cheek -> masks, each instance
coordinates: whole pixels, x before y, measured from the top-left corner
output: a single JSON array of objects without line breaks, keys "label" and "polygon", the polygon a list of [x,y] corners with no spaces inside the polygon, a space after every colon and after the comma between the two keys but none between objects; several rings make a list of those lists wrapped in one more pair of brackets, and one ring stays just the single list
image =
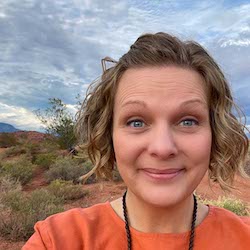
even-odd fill
[{"label": "cheek", "polygon": [[114,149],[116,160],[118,167],[122,167],[125,165],[130,165],[134,163],[139,155],[141,150],[140,151],[141,146],[137,144],[139,144],[139,143],[133,140],[129,139],[127,135],[125,135],[118,133],[114,133],[113,137],[113,141]]},{"label": "cheek", "polygon": [[125,138],[121,137],[120,138],[118,134],[117,136],[114,137],[114,142],[113,140],[114,145],[114,149],[115,155],[117,160],[124,160],[130,155],[132,151],[130,146],[128,142]]},{"label": "cheek", "polygon": [[207,134],[203,135],[199,135],[195,136],[191,141],[190,139],[190,143],[186,143],[187,155],[191,157],[193,158],[190,160],[194,161],[194,163],[206,165],[208,166],[210,160],[211,148],[211,141],[212,143],[211,137],[211,133],[208,132]]},{"label": "cheek", "polygon": [[126,159],[125,155],[130,154],[126,151],[128,151],[128,146],[126,140],[125,140],[119,136],[119,133],[114,133],[113,136],[113,143],[115,156],[118,166],[120,165],[119,163],[125,159]]}]

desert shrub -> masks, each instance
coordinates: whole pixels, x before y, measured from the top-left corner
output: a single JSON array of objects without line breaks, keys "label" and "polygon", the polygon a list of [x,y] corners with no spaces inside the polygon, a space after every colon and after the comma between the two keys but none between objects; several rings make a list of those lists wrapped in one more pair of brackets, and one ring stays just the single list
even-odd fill
[{"label": "desert shrub", "polygon": [[20,146],[14,146],[7,149],[5,151],[2,156],[4,158],[17,156],[22,155],[27,153],[27,151],[24,147],[19,145]]},{"label": "desert shrub", "polygon": [[29,143],[25,145],[25,147],[27,151],[28,156],[32,163],[34,163],[38,154],[39,154],[45,149],[42,147],[43,146],[37,143]]},{"label": "desert shrub", "polygon": [[[84,167],[85,171],[84,173],[86,173],[92,169],[93,168],[93,164],[92,163],[87,157],[88,156],[77,156],[75,157],[74,157],[79,164]],[[112,180],[116,182],[122,181],[122,179],[118,170],[117,167],[114,167],[113,171],[112,169]],[[96,182],[96,176],[94,173],[93,175],[89,177],[85,183],[87,184]],[[106,177],[105,180],[107,180]]]},{"label": "desert shrub", "polygon": [[56,138],[52,136],[50,136],[48,135],[41,144],[42,147],[45,148],[47,153],[50,152],[54,152],[59,150],[60,149],[60,145],[58,143]]},{"label": "desert shrub", "polygon": [[19,144],[23,145],[27,143],[28,139],[28,135],[25,131],[24,133],[19,133],[17,139],[19,143]]},{"label": "desert shrub", "polygon": [[112,177],[113,181],[117,182],[122,181],[122,179],[119,172],[117,168],[115,167],[112,172]]},{"label": "desert shrub", "polygon": [[89,166],[86,162],[86,165],[81,164],[79,165],[77,161],[69,157],[60,157],[56,159],[55,163],[51,165],[50,169],[46,172],[45,176],[48,182],[50,182],[57,179],[66,180],[66,181],[70,180],[76,182],[80,176],[84,174],[88,171],[89,167]]},{"label": "desert shrub", "polygon": [[12,189],[14,190],[10,190],[2,194],[1,195],[1,206],[6,209],[10,209],[13,211],[18,211],[22,209],[24,209],[25,204],[25,200],[23,196],[22,191],[17,189]]},{"label": "desert shrub", "polygon": [[6,194],[8,194],[10,192],[16,192],[21,191],[22,187],[20,182],[17,180],[15,180],[9,176],[5,175],[7,176],[0,176],[0,210],[3,206],[3,202],[5,199]]},{"label": "desert shrub", "polygon": [[248,208],[247,204],[242,201],[238,199],[231,198],[225,197],[219,197],[219,199],[217,200],[203,200],[203,203],[208,204],[209,204],[224,208],[231,211],[236,214],[240,216],[248,216],[249,214]]},{"label": "desert shrub", "polygon": [[43,141],[39,142],[39,144],[37,143],[32,145],[33,149],[30,150],[34,152],[37,153],[47,153],[56,152],[61,149],[60,148],[59,144],[57,142],[57,138],[52,136],[46,135]]},{"label": "desert shrub", "polygon": [[2,166],[0,170],[0,174],[4,176],[7,175],[11,177],[15,180],[18,180],[22,183],[20,184],[25,184],[29,182],[32,178],[35,167],[29,160],[23,157],[21,157],[17,160],[14,160],[2,163]]},{"label": "desert shrub", "polygon": [[[81,164],[81,165],[84,169],[84,174],[85,174],[90,171],[93,167],[93,165],[91,161],[89,160],[87,160],[82,163]],[[86,184],[95,183],[96,181],[96,176],[94,173],[93,175],[89,177],[85,183]]]},{"label": "desert shrub", "polygon": [[18,141],[15,136],[14,134],[10,133],[1,133],[0,136],[0,147],[6,148],[9,147],[18,145]]},{"label": "desert shrub", "polygon": [[[80,154],[78,157],[78,155],[73,158],[80,164],[80,165],[84,167],[85,171],[84,173],[86,173],[92,169],[93,167],[93,166],[92,162],[88,159],[86,155],[84,155]],[[112,180],[116,182],[123,181],[117,168],[118,167],[114,167],[114,169],[112,171]],[[96,182],[96,176],[94,173],[93,175],[89,177],[85,183],[87,184]],[[105,180],[107,180],[106,177]]]},{"label": "desert shrub", "polygon": [[39,158],[41,159],[37,160],[40,161],[45,161],[47,160],[43,159],[40,158],[41,156],[39,155],[43,155],[42,158],[53,158],[52,154],[53,155],[55,155],[56,157],[60,154],[58,152],[60,148],[55,139],[49,138],[39,143],[35,143],[27,144],[26,146],[28,155],[32,162],[36,164],[37,159]]},{"label": "desert shrub", "polygon": [[30,195],[26,196],[20,191],[11,191],[6,194],[4,200],[2,200],[2,207],[0,210],[0,235],[6,239],[10,239],[14,241],[23,240],[27,240],[34,232],[33,228],[35,223],[40,220],[43,220],[47,217],[53,214],[63,211],[63,207],[61,199],[53,195],[46,190],[42,189],[33,191]]},{"label": "desert shrub", "polygon": [[12,190],[21,190],[22,188],[21,183],[19,181],[12,178],[11,177],[11,176],[6,175],[4,176],[0,176],[0,197],[1,195],[2,194],[8,192]]},{"label": "desert shrub", "polygon": [[79,199],[83,197],[87,194],[87,191],[84,191],[82,185],[74,185],[72,181],[57,180],[53,180],[47,188],[48,191],[52,194],[64,200],[65,201],[70,200],[74,200]]},{"label": "desert shrub", "polygon": [[49,168],[55,161],[57,157],[57,155],[56,154],[51,152],[52,153],[46,153],[37,155],[35,160],[34,162],[35,164],[40,166],[44,168],[45,169],[49,169]]},{"label": "desert shrub", "polygon": [[39,220],[44,219],[48,216],[55,213],[63,211],[63,200],[58,197],[56,197],[44,189],[40,189],[33,191],[29,197],[28,196],[28,200],[27,204],[28,210],[31,210],[36,211],[36,216],[39,217]]}]

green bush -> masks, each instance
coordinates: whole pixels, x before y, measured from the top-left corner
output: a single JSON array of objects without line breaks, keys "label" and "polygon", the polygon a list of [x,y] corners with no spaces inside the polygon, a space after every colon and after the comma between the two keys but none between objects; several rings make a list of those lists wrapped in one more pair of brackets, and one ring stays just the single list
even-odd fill
[{"label": "green bush", "polygon": [[0,147],[5,148],[18,145],[19,144],[17,139],[16,138],[14,134],[10,133],[1,133],[0,136]]},{"label": "green bush", "polygon": [[46,148],[46,153],[53,152],[59,151],[60,147],[57,141],[56,137],[50,136],[52,135],[47,135],[47,136],[40,144],[45,150]]},{"label": "green bush", "polygon": [[10,190],[2,194],[1,195],[1,207],[5,208],[6,209],[10,209],[13,211],[18,211],[22,209],[24,209],[25,205],[25,198],[24,200],[22,191],[17,189],[12,189],[14,190]]},{"label": "green bush", "polygon": [[25,147],[27,151],[27,153],[32,163],[34,163],[38,154],[42,153],[45,149],[40,143],[29,143],[25,145]]},{"label": "green bush", "polygon": [[11,192],[15,193],[16,192],[20,192],[22,189],[21,183],[19,181],[15,180],[9,176],[0,176],[0,210],[3,206],[6,194],[9,194]]},{"label": "green bush", "polygon": [[11,176],[6,175],[4,176],[0,176],[0,197],[1,195],[2,194],[8,192],[12,190],[19,190],[19,192],[22,188],[21,183],[19,181],[12,178],[11,177]]},{"label": "green bush", "polygon": [[0,235],[8,239],[15,240],[26,240],[32,235],[33,231],[33,227],[36,221],[45,219],[48,216],[55,213],[63,211],[62,204],[62,199],[56,197],[45,190],[37,190],[33,192],[28,196],[24,194],[21,190],[21,184],[17,181],[8,176],[1,176],[0,179]]},{"label": "green bush", "polygon": [[[27,155],[28,153],[30,160],[31,158],[31,162],[36,164],[36,161],[46,161],[46,159],[42,159],[40,158],[41,156],[39,155],[42,155],[42,158],[51,158],[53,154],[54,155],[56,156],[55,158],[59,155],[58,153],[59,149],[59,145],[56,143],[55,139],[51,138],[47,138],[39,143],[30,143],[25,145],[25,146],[27,150]],[[38,159],[39,158],[41,159]],[[45,164],[46,166],[46,163]]]},{"label": "green bush", "polygon": [[51,135],[57,138],[57,141],[61,148],[62,149],[67,149],[71,147],[75,144],[77,138],[76,137],[74,132],[75,120],[71,113],[68,111],[66,106],[61,99],[57,98],[49,98],[49,107],[45,110],[38,110],[37,109],[36,114],[38,118],[45,126],[46,132]]},{"label": "green bush", "polygon": [[53,214],[63,211],[63,201],[57,197],[51,194],[47,190],[39,189],[41,190],[36,190],[26,197],[23,192],[17,190],[13,191],[7,192],[1,202],[0,217],[0,235],[5,238],[14,241],[23,240],[27,240],[34,232],[33,228],[35,223],[40,220],[43,220],[47,217]]},{"label": "green bush", "polygon": [[87,194],[87,191],[84,191],[82,185],[74,185],[72,181],[57,180],[53,180],[47,188],[48,191],[52,194],[64,200],[65,201],[70,200],[74,200],[79,199],[83,197]]},{"label": "green bush", "polygon": [[50,182],[57,179],[66,180],[66,181],[70,180],[76,182],[81,175],[85,174],[88,170],[88,165],[84,166],[85,165],[79,165],[77,161],[69,157],[59,157],[46,173],[45,176],[48,182]]},{"label": "green bush", "polygon": [[247,204],[242,201],[238,199],[231,198],[225,197],[219,197],[219,199],[217,200],[203,200],[204,205],[205,204],[209,204],[224,208],[231,211],[236,214],[240,216],[248,216],[249,214],[248,208]]},{"label": "green bush", "polygon": [[12,157],[22,155],[27,153],[27,151],[24,147],[19,145],[20,146],[14,146],[7,149],[5,151],[2,156],[2,158]]},{"label": "green bush", "polygon": [[15,180],[18,180],[22,183],[20,184],[25,184],[29,182],[32,179],[35,166],[27,159],[23,157],[20,157],[20,159],[16,160],[9,161],[4,163],[2,163],[2,166],[0,170],[0,174],[3,175],[7,175],[11,177]]},{"label": "green bush", "polygon": [[45,154],[41,154],[37,155],[37,156],[34,162],[35,164],[40,166],[44,168],[45,169],[49,169],[49,168],[55,161],[57,157],[58,156],[54,153],[43,153]]}]

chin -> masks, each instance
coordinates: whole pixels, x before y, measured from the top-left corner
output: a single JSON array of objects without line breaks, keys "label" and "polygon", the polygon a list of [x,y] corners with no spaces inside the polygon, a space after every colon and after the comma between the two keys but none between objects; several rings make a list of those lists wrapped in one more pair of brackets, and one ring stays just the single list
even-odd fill
[{"label": "chin", "polygon": [[173,190],[169,190],[158,188],[156,188],[149,191],[150,190],[141,190],[141,192],[136,194],[136,193],[132,191],[135,195],[145,203],[152,206],[157,207],[164,208],[171,207],[175,206],[184,201],[193,194],[193,192],[189,192],[189,193],[179,190],[180,191]]}]

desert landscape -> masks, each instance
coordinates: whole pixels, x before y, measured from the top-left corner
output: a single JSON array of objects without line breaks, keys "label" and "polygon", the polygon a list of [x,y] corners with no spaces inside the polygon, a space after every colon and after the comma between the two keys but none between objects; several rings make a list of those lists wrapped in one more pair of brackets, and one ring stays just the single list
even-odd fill
[{"label": "desert landscape", "polygon": [[[87,172],[91,167],[91,163],[85,160],[77,159],[66,150],[62,150],[49,138],[44,134],[36,132],[20,132],[10,133],[8,139],[12,145],[8,145],[0,148],[0,189],[1,189],[0,202],[1,215],[0,222],[0,249],[11,250],[21,249],[27,239],[31,233],[35,221],[46,218],[50,214],[77,207],[87,207],[97,203],[109,201],[113,200],[121,196],[126,188],[120,177],[118,172],[114,170],[113,181],[102,181],[96,182],[95,178],[91,178],[86,184],[76,184],[76,178],[80,175]],[[239,201],[240,206],[233,204],[232,206],[239,210],[244,215],[249,215],[250,197],[250,181],[237,176],[235,180],[235,187],[237,188],[230,193],[226,193],[221,190],[219,186],[209,182],[206,175],[202,182],[197,188],[196,193],[200,199],[207,201],[217,201],[223,197],[227,197],[228,201]],[[34,204],[39,202],[41,207],[44,201],[53,203],[53,209],[50,210],[45,207],[46,212],[40,211]],[[29,217],[31,209],[35,211],[33,217]],[[39,195],[43,200],[37,201]],[[34,198],[33,205],[27,201],[31,202]],[[66,174],[72,172],[71,176]],[[27,207],[26,211],[23,207]]]}]

